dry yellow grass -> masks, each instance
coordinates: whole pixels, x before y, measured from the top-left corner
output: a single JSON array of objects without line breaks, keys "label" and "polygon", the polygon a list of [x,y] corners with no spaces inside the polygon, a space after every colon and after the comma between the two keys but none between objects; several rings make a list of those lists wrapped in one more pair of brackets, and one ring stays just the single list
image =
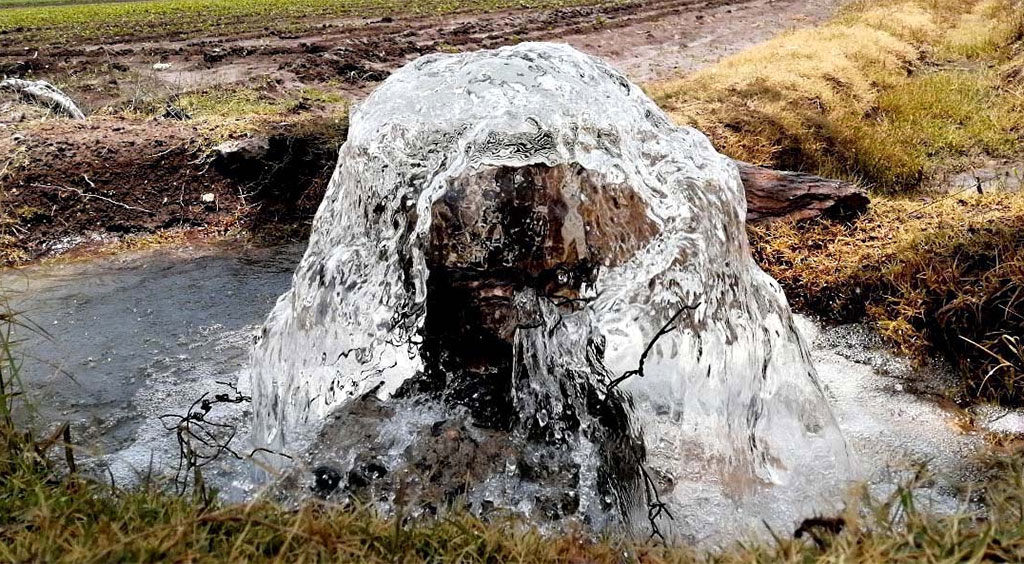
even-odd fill
[{"label": "dry yellow grass", "polygon": [[948,57],[965,57],[971,59],[984,58],[1010,44],[1020,40],[1024,28],[1020,6],[1000,0],[984,0],[976,4],[972,10],[956,19],[954,24],[946,32],[939,47],[941,55]]},{"label": "dry yellow grass", "polygon": [[[915,187],[934,167],[949,166],[950,159],[963,163],[981,154],[1000,155],[1020,140],[1024,126],[1019,97],[1007,96],[998,75],[984,65],[1004,61],[1024,30],[1023,9],[1015,0],[919,0],[908,2],[857,2],[824,27],[793,32],[741,53],[694,75],[650,86],[649,91],[676,120],[704,130],[719,149],[733,157],[752,162],[861,180],[880,189]],[[966,130],[959,143],[944,142]],[[960,81],[960,89],[950,90],[950,83]],[[949,99],[951,91],[960,98]]]},{"label": "dry yellow grass", "polygon": [[875,189],[872,211],[853,223],[772,224],[751,229],[752,244],[760,264],[783,283],[796,306],[842,320],[870,319],[896,344],[913,355],[940,353],[960,363],[969,373],[967,396],[1024,404],[1024,364],[1014,337],[1024,332],[1024,197],[1019,193],[950,198],[919,210],[921,199],[892,194],[918,191],[934,173],[970,168],[974,162],[997,157],[1020,159],[1024,153],[1024,4],[1016,0],[864,0],[848,5],[834,20],[819,28],[788,33],[687,77],[652,86],[650,92],[677,120],[703,129],[719,149],[733,157],[779,168],[797,169],[861,181]]},{"label": "dry yellow grass", "polygon": [[799,224],[779,222],[749,228],[752,250],[764,268],[781,282],[795,305],[845,322],[867,317],[877,323],[883,334],[905,351],[915,355],[940,353],[961,361],[973,376],[965,391],[971,396],[1017,404],[1024,403],[1024,379],[1013,342],[1002,337],[1024,334],[1024,193],[965,194],[926,202],[919,198],[878,198],[864,216],[848,224],[822,221]]}]

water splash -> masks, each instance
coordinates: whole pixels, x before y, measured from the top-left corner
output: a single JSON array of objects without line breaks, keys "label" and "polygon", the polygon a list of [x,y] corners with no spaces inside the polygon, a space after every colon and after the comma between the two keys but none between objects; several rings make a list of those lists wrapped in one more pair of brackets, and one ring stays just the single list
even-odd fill
[{"label": "water splash", "polygon": [[[847,452],[780,287],[751,261],[744,228],[745,198],[736,167],[694,129],[674,126],[649,98],[608,65],[563,45],[530,43],[493,51],[424,57],[396,72],[351,114],[351,128],[291,289],[279,299],[256,342],[253,358],[254,436],[258,445],[300,452],[346,431],[344,426],[323,426],[329,414],[351,413],[366,401],[384,402],[378,417],[393,417],[421,395],[448,416],[520,441],[505,464],[468,496],[503,480],[502,492],[533,487],[522,451],[536,446],[535,461],[559,453],[573,460],[577,493],[616,498],[612,506],[628,521],[656,494],[678,509],[703,504],[759,521],[766,498],[786,505],[788,519],[829,506],[851,474]],[[415,454],[376,433],[346,448],[387,451],[393,460]],[[533,512],[536,496],[477,499]],[[358,469],[354,454],[334,455],[340,476]],[[660,526],[682,537],[689,533],[685,518]],[[614,470],[645,458],[644,476]],[[717,484],[694,501],[694,482]],[[594,473],[629,486],[601,487]]]}]

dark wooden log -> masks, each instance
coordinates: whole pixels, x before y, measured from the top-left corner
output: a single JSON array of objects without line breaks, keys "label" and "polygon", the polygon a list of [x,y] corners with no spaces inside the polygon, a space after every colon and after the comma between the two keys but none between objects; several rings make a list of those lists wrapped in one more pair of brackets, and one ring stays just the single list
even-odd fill
[{"label": "dark wooden log", "polygon": [[745,190],[747,202],[747,222],[754,223],[785,218],[799,220],[823,216],[831,218],[843,218],[855,216],[866,210],[869,202],[866,190],[850,182],[829,179],[805,173],[780,171],[736,161]]}]

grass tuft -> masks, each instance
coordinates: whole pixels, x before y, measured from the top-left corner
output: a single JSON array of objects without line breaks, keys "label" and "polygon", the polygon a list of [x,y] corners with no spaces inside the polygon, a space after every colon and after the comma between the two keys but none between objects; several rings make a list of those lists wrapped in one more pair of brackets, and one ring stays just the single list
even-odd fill
[{"label": "grass tuft", "polygon": [[847,224],[822,221],[799,224],[784,221],[750,227],[751,247],[759,263],[783,285],[795,306],[841,321],[856,321],[866,316],[876,323],[885,337],[908,353],[920,357],[937,354],[953,359],[970,375],[962,396],[1024,406],[1024,384],[1013,364],[1000,366],[1004,359],[1014,358],[1015,341],[1006,338],[1024,333],[1024,192],[948,196],[925,203],[919,198],[878,198],[865,215]]}]

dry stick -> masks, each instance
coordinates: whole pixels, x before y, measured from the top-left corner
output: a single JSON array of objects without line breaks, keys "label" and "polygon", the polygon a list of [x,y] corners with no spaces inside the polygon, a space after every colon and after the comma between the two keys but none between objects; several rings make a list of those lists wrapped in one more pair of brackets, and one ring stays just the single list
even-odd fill
[{"label": "dry stick", "polygon": [[34,183],[30,186],[41,188],[64,190],[74,192],[87,199],[90,198],[95,198],[118,206],[126,209],[139,211],[150,214],[154,214],[155,212],[144,208],[133,206],[119,202],[103,196],[89,193],[77,188],[54,185]]},{"label": "dry stick", "polygon": [[66,422],[63,427],[64,451],[65,459],[69,468],[69,472],[73,474],[77,472],[77,468],[72,447],[70,431],[70,425]]},{"label": "dry stick", "polygon": [[[659,330],[647,345],[640,358],[636,369],[627,372],[610,382],[606,389],[605,402],[609,401],[615,388],[622,382],[633,376],[643,377],[646,360],[653,348],[660,338],[676,329],[675,323],[684,312],[696,309],[702,304],[698,303],[681,307]],[[658,538],[663,542],[667,542],[656,521],[663,515],[667,516],[670,520],[674,520],[666,503],[662,501],[657,491],[657,486],[645,467],[641,463],[640,470],[643,480],[645,497],[647,498],[648,512],[648,520],[651,527],[651,533],[650,538]]]},{"label": "dry stick", "polygon": [[911,211],[906,215],[911,216],[931,206],[957,196],[971,190],[976,190],[979,194],[983,193],[979,183],[977,187],[968,187],[932,201]]},{"label": "dry stick", "polygon": [[631,377],[636,376],[643,377],[645,364],[648,356],[659,339],[663,336],[675,330],[676,326],[673,325],[678,318],[686,311],[693,311],[701,305],[699,302],[695,304],[683,306],[665,323],[648,344],[641,356],[637,368],[626,372],[619,377],[610,382],[606,389],[606,393],[610,394],[620,383]]},{"label": "dry stick", "polygon": [[674,517],[670,512],[666,503],[662,501],[657,491],[656,485],[645,467],[641,466],[641,473],[644,480],[645,493],[648,500],[648,518],[652,531],[649,538],[658,538],[663,542],[667,542],[657,523],[657,519],[663,514],[673,521]]},{"label": "dry stick", "polygon": [[[235,451],[231,445],[237,434],[237,427],[227,423],[219,423],[207,418],[216,405],[248,403],[252,398],[239,392],[236,385],[228,382],[217,381],[216,384],[228,387],[232,393],[218,393],[209,398],[210,392],[205,393],[191,405],[185,415],[167,414],[158,416],[167,431],[175,431],[179,449],[179,457],[174,479],[177,490],[182,494],[187,492],[191,473],[193,490],[207,505],[211,500],[201,473],[202,468],[214,462],[225,453],[238,460],[247,458]],[[282,455],[290,459],[290,456],[267,449],[254,449],[248,458],[259,451]]]}]

